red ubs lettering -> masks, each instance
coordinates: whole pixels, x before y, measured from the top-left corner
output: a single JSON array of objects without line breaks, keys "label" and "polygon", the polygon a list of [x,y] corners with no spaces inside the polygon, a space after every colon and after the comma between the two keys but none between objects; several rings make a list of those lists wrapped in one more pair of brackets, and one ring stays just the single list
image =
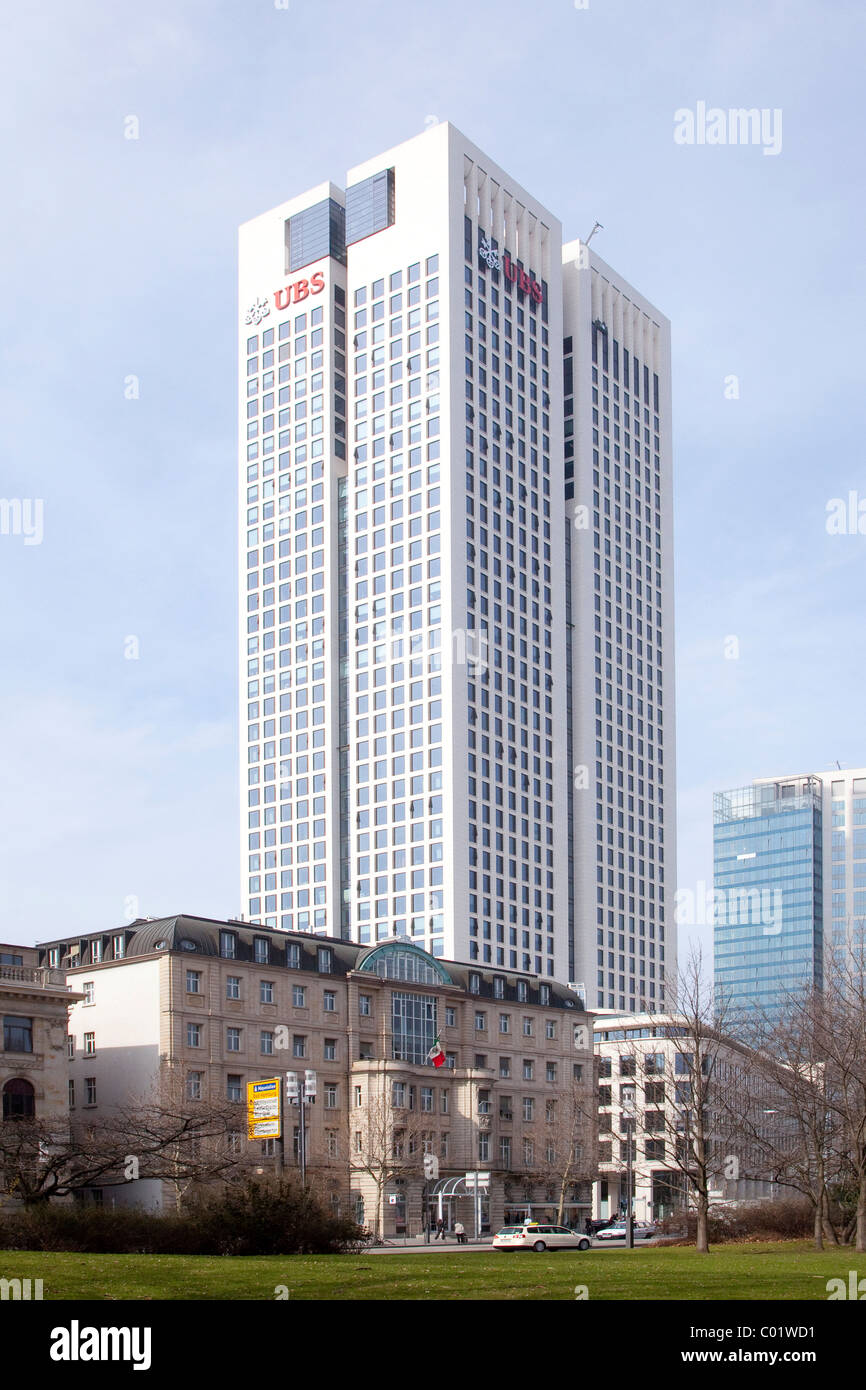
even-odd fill
[{"label": "red ubs lettering", "polygon": [[506,250],[502,257],[502,262],[505,278],[514,282],[521,293],[530,294],[535,303],[541,303],[543,296],[542,287],[537,280],[515,264]]},{"label": "red ubs lettering", "polygon": [[287,308],[293,303],[297,304],[311,295],[319,294],[324,288],[325,281],[323,272],[315,272],[309,279],[303,278],[273,293],[276,310],[283,310]]}]

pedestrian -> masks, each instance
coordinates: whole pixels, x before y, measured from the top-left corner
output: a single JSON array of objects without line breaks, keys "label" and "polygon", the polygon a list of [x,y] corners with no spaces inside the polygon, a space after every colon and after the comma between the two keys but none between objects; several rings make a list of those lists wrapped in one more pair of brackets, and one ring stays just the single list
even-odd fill
[{"label": "pedestrian", "polygon": [[457,1221],[454,1226],[454,1230],[459,1244],[466,1244],[466,1240],[465,1229],[461,1221]]},{"label": "pedestrian", "polygon": [[445,1239],[445,1224],[443,1218],[439,1217],[436,1223],[436,1239],[440,1238]]}]

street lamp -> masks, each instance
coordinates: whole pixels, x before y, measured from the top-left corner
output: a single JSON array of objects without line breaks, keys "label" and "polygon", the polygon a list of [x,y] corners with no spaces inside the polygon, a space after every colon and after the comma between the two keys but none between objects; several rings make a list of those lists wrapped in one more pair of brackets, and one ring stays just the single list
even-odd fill
[{"label": "street lamp", "polygon": [[[306,1129],[305,1118],[306,1106],[315,1101],[317,1086],[316,1072],[308,1068],[301,1077],[295,1072],[287,1071],[285,1075],[286,1098],[288,1105],[299,1107],[299,1161],[302,1187],[306,1186]],[[285,1134],[283,1140],[283,1153],[285,1157]]]},{"label": "street lamp", "polygon": [[634,1203],[633,1186],[633,1147],[635,1128],[635,1099],[633,1094],[623,1096],[621,1104],[621,1111],[625,1129],[627,1149],[626,1190],[627,1205],[626,1212],[626,1248],[634,1249],[634,1218],[633,1207]]}]

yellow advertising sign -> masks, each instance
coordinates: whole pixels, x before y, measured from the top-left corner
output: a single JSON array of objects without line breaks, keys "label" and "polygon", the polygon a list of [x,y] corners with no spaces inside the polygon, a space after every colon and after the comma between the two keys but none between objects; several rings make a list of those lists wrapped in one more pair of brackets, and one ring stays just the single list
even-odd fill
[{"label": "yellow advertising sign", "polygon": [[247,1082],[248,1140],[254,1140],[281,1137],[281,1078],[276,1078]]}]

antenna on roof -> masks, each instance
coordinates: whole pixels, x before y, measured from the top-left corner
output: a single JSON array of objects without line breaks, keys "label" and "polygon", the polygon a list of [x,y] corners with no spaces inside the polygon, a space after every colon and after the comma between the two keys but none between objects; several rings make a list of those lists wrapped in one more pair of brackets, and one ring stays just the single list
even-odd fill
[{"label": "antenna on roof", "polygon": [[595,234],[597,230],[604,230],[603,226],[600,222],[596,221],[591,232],[584,240],[584,246],[588,246],[592,238]]}]

